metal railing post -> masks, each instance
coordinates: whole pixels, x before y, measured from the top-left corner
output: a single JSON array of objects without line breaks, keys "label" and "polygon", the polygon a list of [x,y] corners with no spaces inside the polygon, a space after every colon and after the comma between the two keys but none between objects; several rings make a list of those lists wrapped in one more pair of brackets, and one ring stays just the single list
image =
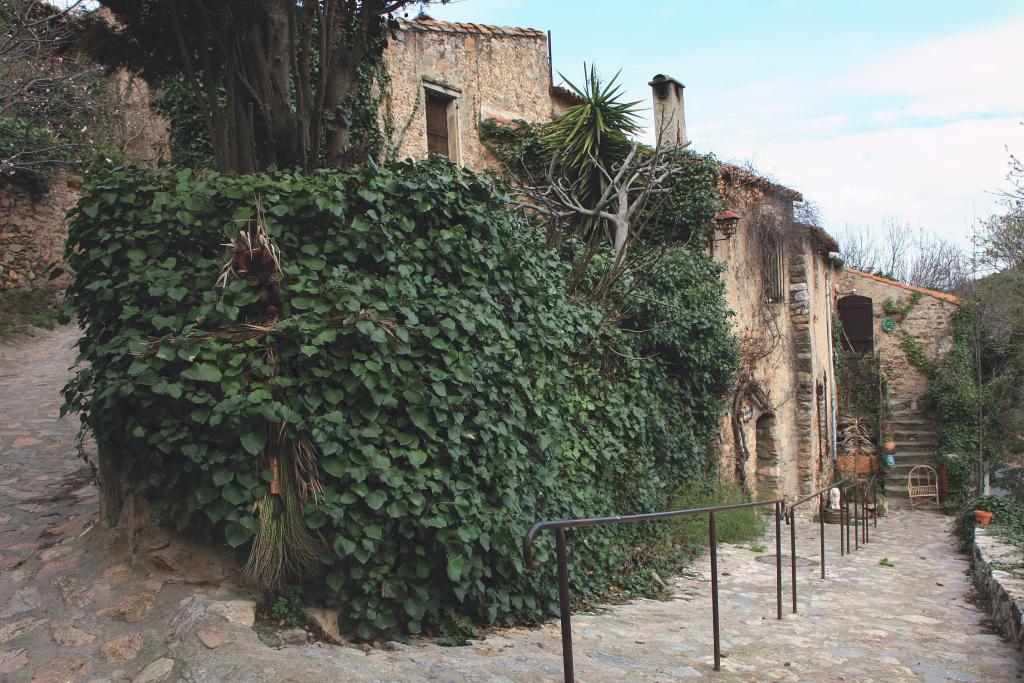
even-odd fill
[{"label": "metal railing post", "polygon": [[[860,529],[857,520],[857,513],[858,501],[853,499],[853,508],[852,512],[853,520],[853,533],[855,546],[855,550],[859,550],[860,546],[860,541],[859,537]],[[857,490],[857,485],[855,485],[853,489]]]},{"label": "metal railing post", "polygon": [[777,595],[777,618],[782,620],[782,561],[781,550],[782,546],[781,539],[781,528],[782,506],[782,502],[777,502],[775,506],[775,529],[776,551],[776,573]]},{"label": "metal railing post", "polygon": [[821,579],[825,579],[825,523],[824,519],[825,509],[825,494],[823,491],[819,496],[819,518],[820,540]]},{"label": "metal railing post", "polygon": [[853,553],[852,552],[850,540],[850,506],[849,493],[845,498],[845,508],[844,506],[845,520],[846,546],[847,554]]},{"label": "metal railing post", "polygon": [[718,582],[717,555],[717,539],[715,517],[714,511],[708,513],[711,572],[712,607],[713,616],[714,666],[714,671],[720,671],[720,632]]},{"label": "metal railing post", "polygon": [[791,574],[792,596],[792,613],[797,614],[797,586],[796,541],[796,532],[795,509],[792,509],[789,514],[791,542]]},{"label": "metal railing post", "polygon": [[861,518],[862,538],[862,542],[866,545],[868,542],[866,508],[867,482],[866,481],[862,487],[861,496]]},{"label": "metal railing post", "polygon": [[839,490],[839,523],[838,527],[840,532],[840,541],[841,557],[846,555],[846,549],[844,537],[844,509],[845,493],[844,489],[840,487]]},{"label": "metal railing post", "polygon": [[561,625],[563,663],[564,679],[565,683],[574,683],[574,666],[572,646],[570,594],[567,561],[566,536],[564,527],[555,528],[556,536],[556,543],[557,565],[559,584],[559,598]]}]

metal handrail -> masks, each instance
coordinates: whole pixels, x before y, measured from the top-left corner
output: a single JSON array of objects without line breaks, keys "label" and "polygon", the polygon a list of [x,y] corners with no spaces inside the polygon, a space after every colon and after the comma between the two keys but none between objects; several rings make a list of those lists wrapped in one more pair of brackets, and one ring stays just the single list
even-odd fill
[{"label": "metal handrail", "polygon": [[528,568],[535,570],[541,566],[533,559],[532,546],[537,533],[546,529],[553,529],[555,536],[558,574],[564,680],[568,683],[574,682],[574,666],[572,646],[571,617],[566,541],[566,529],[610,524],[655,521],[671,518],[704,514],[708,514],[711,573],[714,670],[720,671],[720,629],[718,587],[717,544],[715,512],[774,506],[776,533],[776,564],[777,618],[782,619],[782,606],[781,521],[783,517],[784,499],[773,500],[670,511],[629,515],[561,520],[547,520],[535,523],[529,530],[524,538],[523,557]]},{"label": "metal handrail", "polygon": [[[860,504],[860,523],[854,533],[855,549],[860,550],[861,538],[866,546],[870,539],[866,514],[867,508],[866,493],[868,489],[873,488],[877,478],[873,475],[868,481],[862,482],[856,480],[835,482],[795,501],[785,508],[784,516],[790,528],[792,613],[797,614],[796,530],[795,511],[799,506],[816,498],[819,502],[820,556],[821,578],[826,579],[824,514],[826,507],[826,493],[833,489],[840,489],[840,555],[850,554],[850,500],[846,490],[857,487],[861,490],[860,501],[854,501],[853,518],[857,516],[856,504]],[[872,503],[872,515],[877,529],[877,499]]]},{"label": "metal handrail", "polygon": [[[840,491],[840,546],[842,555],[850,553],[850,498],[846,491],[853,487],[860,487],[863,493],[858,501],[854,501],[854,516],[857,503],[861,505],[861,524],[854,536],[854,542],[859,550],[861,534],[865,545],[869,540],[865,512],[867,508],[866,495],[869,486],[873,487],[876,479],[873,475],[867,482],[841,481],[831,484],[786,506],[784,499],[661,512],[591,518],[548,520],[535,523],[524,536],[523,557],[528,569],[539,570],[540,564],[533,559],[533,541],[540,531],[552,529],[555,535],[558,578],[564,680],[568,683],[575,681],[572,639],[566,529],[612,524],[655,521],[677,517],[707,514],[711,570],[713,649],[715,671],[720,671],[720,627],[718,589],[717,542],[715,512],[773,506],[775,518],[777,618],[782,620],[782,578],[781,523],[783,518],[790,527],[792,606],[793,613],[797,612],[796,534],[795,512],[797,507],[816,498],[819,498],[819,515],[821,559],[821,577],[825,579],[825,550],[824,527],[825,493],[837,487]],[[877,529],[877,498],[872,505],[874,525]]]}]

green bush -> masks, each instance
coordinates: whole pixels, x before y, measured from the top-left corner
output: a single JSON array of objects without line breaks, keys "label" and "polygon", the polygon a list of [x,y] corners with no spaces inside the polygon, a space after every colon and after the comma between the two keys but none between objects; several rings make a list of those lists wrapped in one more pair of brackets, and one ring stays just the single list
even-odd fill
[{"label": "green bush", "polygon": [[[539,540],[540,572],[526,572],[521,556],[522,535],[537,519],[651,510],[667,505],[702,468],[721,415],[721,397],[736,361],[716,265],[698,251],[673,250],[667,268],[643,287],[654,303],[636,312],[636,323],[666,328],[655,338],[597,325],[606,312],[595,305],[570,301],[562,286],[567,266],[542,244],[542,236],[505,209],[502,196],[467,171],[436,161],[301,175],[283,172],[238,177],[177,171],[116,170],[94,180],[71,216],[66,260],[77,276],[67,295],[67,309],[84,328],[81,369],[65,390],[68,405],[94,433],[102,453],[165,522],[246,550],[260,527],[257,510],[273,476],[265,462],[268,424],[284,423],[288,439],[308,438],[316,450],[315,477],[324,487],[304,504],[305,525],[323,541],[320,573],[305,585],[309,596],[344,606],[342,627],[364,637],[436,630],[449,635],[468,633],[476,623],[530,622],[547,617],[555,604],[550,538]],[[602,596],[611,586],[643,585],[649,578],[627,570],[636,546],[659,546],[670,532],[662,525],[589,529],[572,540],[574,589],[581,598]],[[281,252],[283,305],[279,321],[267,322],[264,303],[244,278],[215,285],[227,257],[223,244],[256,217],[258,201],[269,235]]]},{"label": "green bush", "polygon": [[[749,493],[735,484],[724,482],[714,477],[704,477],[697,481],[676,499],[675,506],[679,509],[696,508],[747,502],[751,500]],[[756,540],[765,533],[766,524],[758,507],[716,513],[716,535],[719,543],[741,543]],[[696,555],[706,547],[709,541],[709,525],[707,515],[680,518],[675,522],[673,535],[676,542]]]}]

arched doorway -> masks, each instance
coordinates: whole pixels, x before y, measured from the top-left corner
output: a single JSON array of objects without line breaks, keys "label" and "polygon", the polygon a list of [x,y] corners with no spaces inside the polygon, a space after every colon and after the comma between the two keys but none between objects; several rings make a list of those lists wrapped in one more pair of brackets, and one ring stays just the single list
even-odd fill
[{"label": "arched doorway", "polygon": [[873,353],[873,303],[870,298],[857,295],[849,295],[838,300],[837,305],[838,314],[842,324],[842,345],[844,350],[855,355],[869,355]]}]

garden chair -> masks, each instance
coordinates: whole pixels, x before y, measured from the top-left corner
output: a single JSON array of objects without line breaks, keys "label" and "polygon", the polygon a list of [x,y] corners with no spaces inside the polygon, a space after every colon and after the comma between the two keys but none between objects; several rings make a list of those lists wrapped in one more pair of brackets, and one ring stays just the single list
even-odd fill
[{"label": "garden chair", "polygon": [[908,496],[912,510],[915,506],[915,499],[933,500],[937,508],[940,506],[939,495],[938,477],[935,469],[926,465],[918,465],[911,470],[908,476]]}]

